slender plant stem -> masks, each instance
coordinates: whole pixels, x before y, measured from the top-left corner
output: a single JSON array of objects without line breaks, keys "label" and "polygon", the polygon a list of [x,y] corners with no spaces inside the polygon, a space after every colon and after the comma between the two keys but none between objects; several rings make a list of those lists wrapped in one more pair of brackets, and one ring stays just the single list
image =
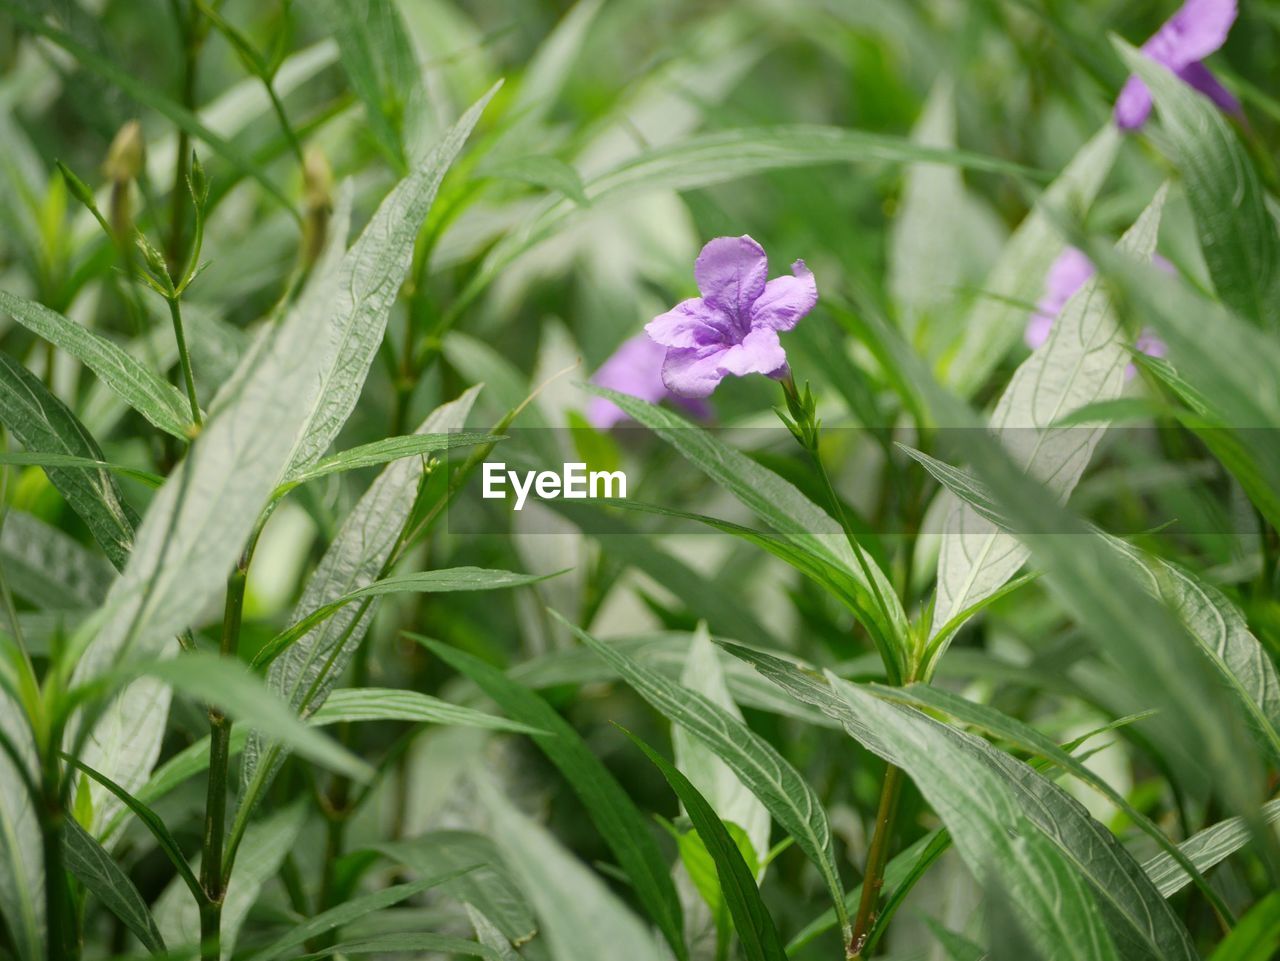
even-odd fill
[{"label": "slender plant stem", "polygon": [[883,883],[885,866],[888,860],[901,792],[903,777],[900,767],[889,765],[886,769],[870,848],[862,884],[861,897],[847,954],[851,961],[861,961],[865,945],[876,916],[876,908]]},{"label": "slender plant stem", "polygon": [[[208,712],[210,727],[210,756],[200,881],[206,898],[200,909],[201,945],[201,961],[219,961],[221,916],[225,892],[223,861],[231,725],[229,719],[218,709],[211,706]],[[222,657],[235,657],[238,647],[251,549],[247,549],[228,579],[220,651]]]},{"label": "slender plant stem", "polygon": [[176,294],[166,298],[169,308],[178,349],[180,365],[190,406],[193,423],[198,427],[203,424],[184,330],[180,307],[180,297]]},{"label": "slender plant stem", "polygon": [[62,738],[62,726],[56,724],[49,730],[42,754],[41,774],[40,823],[45,874],[45,892],[47,951],[49,961],[74,961],[78,956],[78,936],[76,932],[76,919],[66,872],[64,855],[65,813],[61,793],[61,768],[57,750]]}]

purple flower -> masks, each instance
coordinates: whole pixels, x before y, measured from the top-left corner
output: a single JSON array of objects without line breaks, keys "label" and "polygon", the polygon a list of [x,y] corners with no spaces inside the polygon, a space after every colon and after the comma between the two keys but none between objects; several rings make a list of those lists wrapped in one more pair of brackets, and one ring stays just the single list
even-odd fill
[{"label": "purple flower", "polygon": [[[1226,112],[1239,113],[1240,104],[1200,61],[1221,48],[1237,15],[1237,0],[1187,0],[1183,5],[1140,49],[1153,60],[1166,67],[1186,83],[1208,97]],[[1140,128],[1149,116],[1152,106],[1151,92],[1140,78],[1135,75],[1129,77],[1116,102],[1114,116],[1120,129],[1130,130]]]},{"label": "purple flower", "polygon": [[[1053,263],[1046,277],[1045,293],[1039,301],[1028,322],[1024,336],[1027,346],[1037,350],[1048,340],[1053,323],[1071,297],[1096,273],[1096,268],[1083,252],[1073,247],[1068,247]],[[1149,356],[1160,358],[1166,355],[1167,347],[1150,329],[1143,329],[1135,344],[1139,351]],[[1176,273],[1175,269],[1169,261],[1157,254],[1153,258],[1153,265],[1170,274]],[[1133,370],[1130,366],[1130,377]]]},{"label": "purple flower", "polygon": [[777,333],[790,330],[814,307],[818,296],[813,275],[800,259],[792,265],[793,276],[766,281],[769,267],[764,249],[749,236],[715,238],[705,245],[695,262],[694,273],[701,297],[689,299],[651,321],[645,329],[651,339],[666,348],[661,377],[668,391],[685,398],[709,397],[725,376],[758,373],[781,379],[788,373],[786,357]]},{"label": "purple flower", "polygon": [[[598,370],[591,379],[593,383],[655,404],[670,396],[696,416],[706,416],[709,410],[704,402],[674,396],[667,389],[662,380],[662,365],[667,351],[642,332],[623,342]],[[587,421],[599,430],[608,430],[628,417],[617,405],[602,397],[593,397],[588,406]]]}]

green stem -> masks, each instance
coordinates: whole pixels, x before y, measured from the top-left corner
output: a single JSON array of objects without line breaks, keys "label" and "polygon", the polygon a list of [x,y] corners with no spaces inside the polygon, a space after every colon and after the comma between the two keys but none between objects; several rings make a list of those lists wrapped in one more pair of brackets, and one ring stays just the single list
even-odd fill
[{"label": "green stem", "polygon": [[[208,712],[210,727],[210,758],[204,826],[200,882],[206,898],[200,907],[201,961],[219,961],[221,912],[225,894],[223,863],[231,725],[230,720],[219,710],[211,706]],[[222,657],[235,657],[238,649],[248,568],[252,548],[246,550],[237,566],[228,579],[220,651]]]},{"label": "green stem", "polygon": [[875,911],[884,879],[884,871],[888,860],[901,792],[903,777],[901,769],[889,764],[885,772],[872,840],[863,879],[860,901],[847,954],[850,961],[861,961],[866,943],[876,916]]},{"label": "green stem", "polygon": [[190,406],[193,423],[198,427],[202,425],[202,419],[184,329],[180,308],[180,297],[175,294],[166,298],[169,307],[179,355],[179,361]]},{"label": "green stem", "polygon": [[57,749],[62,739],[62,726],[55,724],[49,731],[44,747],[40,779],[39,817],[45,873],[45,892],[47,951],[48,961],[75,961],[78,955],[77,919],[73,907],[64,856],[65,812],[61,794],[61,770]]}]

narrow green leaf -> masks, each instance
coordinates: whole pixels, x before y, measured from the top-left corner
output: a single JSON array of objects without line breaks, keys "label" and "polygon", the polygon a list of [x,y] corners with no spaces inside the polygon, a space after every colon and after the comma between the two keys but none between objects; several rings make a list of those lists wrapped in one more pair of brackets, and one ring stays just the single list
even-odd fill
[{"label": "narrow green leaf", "polygon": [[532,154],[525,156],[488,162],[482,165],[477,172],[481,176],[524,183],[560,193],[580,206],[587,206],[590,202],[586,194],[581,177],[573,166],[553,156],[544,154]]},{"label": "narrow green leaf", "polygon": [[146,948],[154,954],[162,954],[167,950],[146,903],[132,882],[100,844],[72,817],[65,821],[65,854],[67,867],[90,892],[134,933]]},{"label": "narrow green leaf", "polygon": [[[1072,950],[1084,957],[1108,957],[1119,947],[1121,958],[1195,958],[1188,933],[1143,871],[1112,834],[1056,784],[982,740],[955,730],[916,711],[885,703],[866,690],[830,675],[824,678],[768,654],[734,646],[729,650],[753,665],[785,691],[840,721],[849,733],[872,752],[906,770],[950,830],[967,864],[984,882],[1026,892],[1019,904],[1020,918],[1051,944],[1061,922],[1076,930]],[[1058,913],[1053,905],[1059,895],[1073,907]],[[1087,881],[1088,889],[1076,887],[1075,880]],[[1103,945],[1116,939],[1109,955]]]},{"label": "narrow green leaf", "polygon": [[1280,891],[1272,891],[1253,906],[1243,919],[1218,946],[1210,957],[1210,961],[1273,961],[1280,948]]},{"label": "narrow green leaf", "polygon": [[12,746],[13,758],[8,750],[0,750],[0,913],[16,957],[23,961],[40,961],[45,958],[42,842],[34,800],[29,793],[22,772],[13,765],[20,759],[29,780],[36,778],[39,763],[28,720],[19,702],[0,687],[0,733]]},{"label": "narrow green leaf", "polygon": [[[1059,429],[1052,426],[1061,416],[1088,404],[1119,398],[1125,387],[1125,370],[1130,358],[1125,337],[1100,279],[1094,277],[1080,288],[1055,319],[1047,341],[1018,367],[991,415],[990,425],[1019,467],[1044,483],[1048,491],[1062,501],[1074,490],[1108,425],[1104,421],[1085,427]],[[939,630],[956,615],[999,590],[1026,561],[1029,551],[1013,537],[975,514],[973,508],[956,499],[941,536],[934,621]],[[1117,250],[1148,261],[1154,253],[1166,191],[1164,187],[1117,245]],[[934,644],[923,676],[930,676],[930,665],[945,653],[946,639]]]},{"label": "narrow green leaf", "polygon": [[1280,227],[1267,208],[1266,194],[1255,165],[1221,109],[1149,57],[1115,37],[1113,42],[1129,69],[1141,77],[1150,90],[1190,202],[1206,264],[1220,299],[1240,316],[1273,331],[1280,327]]},{"label": "narrow green leaf", "polygon": [[[612,646],[604,643],[552,612],[569,630],[619,672],[622,678],[659,712],[703,741],[738,777],[791,836],[818,869],[839,915],[844,913],[843,894],[830,826],[820,801],[806,781],[774,747],[723,708],[703,696],[642,665]],[[840,917],[847,941],[849,930],[848,918]]]},{"label": "narrow green leaf", "polygon": [[37,303],[0,290],[0,311],[7,313],[25,327],[81,362],[126,403],[156,427],[184,441],[189,438],[190,408],[185,396],[175,387],[136,360],[114,343],[79,324]]},{"label": "narrow green leaf", "polygon": [[287,484],[277,488],[276,497],[292,487],[332,474],[382,465],[399,459],[500,441],[505,438],[484,433],[417,434],[391,437],[369,443],[334,454],[291,476]]},{"label": "narrow green leaf", "polygon": [[108,777],[87,765],[83,761],[64,755],[68,762],[105,788],[135,814],[156,840],[161,849],[177,870],[179,878],[198,902],[204,897],[202,888],[185,856],[161,819],[154,811]]},{"label": "narrow green leaf", "polygon": [[[687,958],[678,897],[664,857],[638,808],[577,733],[561,716],[536,694],[505,676],[501,671],[461,651],[427,639],[410,635],[473,681],[514,719],[549,733],[532,736],[536,744],[565,777],[586,808],[590,817],[629,878],[640,900],[678,958]],[[540,903],[533,890],[525,890],[536,906]]]},{"label": "narrow green leaf", "polygon": [[0,561],[4,566],[4,575],[11,589],[39,609],[52,610],[92,608],[101,602],[114,575],[109,563],[100,555],[89,550],[60,530],[32,515],[11,507],[7,510],[0,532]]},{"label": "narrow green leaf", "polygon": [[353,898],[292,927],[288,932],[264,948],[248,955],[248,961],[271,961],[293,948],[317,936],[339,928],[371,913],[391,907],[407,899],[446,882],[472,869],[468,867],[460,870],[452,869],[439,872],[434,875]]},{"label": "narrow green leaf", "polygon": [[[106,459],[99,445],[68,408],[48,391],[38,378],[7,354],[0,354],[0,420],[29,452],[71,456],[102,463]],[[123,569],[132,549],[137,518],[108,470],[49,467],[47,471],[50,481],[84,521],[113,564]]]},{"label": "narrow green leaf", "polygon": [[308,726],[254,674],[240,662],[206,652],[186,652],[175,658],[143,664],[138,672],[156,678],[194,698],[214,704],[238,722],[267,732],[310,760],[363,782],[373,775],[370,767],[333,741]]},{"label": "narrow green leaf", "polygon": [[[538,915],[552,961],[582,961],[589,958],[609,958],[613,961],[660,961],[665,955],[647,927],[619,899],[604,882],[568,852],[546,829],[519,813],[493,785],[486,785],[481,793],[481,801],[491,820],[493,837]],[[641,878],[631,876],[637,895],[641,895]],[[677,957],[686,957],[682,941],[676,951]]]},{"label": "narrow green leaf", "polygon": [[786,954],[774,922],[761,898],[752,869],[748,867],[729,832],[707,800],[681,772],[642,740],[627,730],[630,738],[659,770],[682,802],[690,819],[714,861],[721,888],[747,961],[784,961]]},{"label": "narrow green leaf", "polygon": [[319,607],[268,642],[253,659],[253,667],[259,668],[272,662],[292,645],[333,614],[345,606],[359,600],[399,593],[434,593],[497,590],[530,585],[557,575],[531,575],[469,567],[397,575],[378,580]]},{"label": "narrow green leaf", "polygon": [[609,399],[636,421],[650,428],[694,465],[776,530],[783,538],[838,571],[838,576],[857,585],[855,602],[861,621],[871,634],[886,662],[902,671],[909,630],[906,615],[891,585],[872,557],[861,547],[857,558],[839,524],[791,484],[673,412],[621,393],[591,386],[591,391]]},{"label": "narrow green leaf", "polygon": [[1043,195],[1009,240],[985,282],[981,298],[969,312],[962,327],[964,334],[946,371],[945,381],[963,396],[972,396],[1023,334],[1029,306],[1039,299],[1047,271],[1065,245],[1056,228],[1055,219],[1065,213],[1083,218],[1110,171],[1123,139],[1109,120],[1101,131],[1086,143]]},{"label": "narrow green leaf", "polygon": [[[1203,873],[1248,844],[1253,838],[1253,830],[1243,818],[1234,817],[1218,823],[1197,833],[1180,844],[1180,850]],[[1169,897],[1190,883],[1190,875],[1167,853],[1161,853],[1144,862],[1143,869],[1164,897]],[[1272,800],[1263,805],[1257,820],[1262,825],[1280,824],[1280,800]]]},{"label": "narrow green leaf", "polygon": [[297,956],[293,961],[312,961],[333,956],[355,956],[367,954],[410,954],[414,956],[434,955],[479,957],[495,961],[506,961],[501,955],[486,945],[449,936],[420,932],[386,934],[372,938],[340,943],[316,952]]},{"label": "narrow green leaf", "polygon": [[345,722],[388,720],[470,727],[526,734],[548,733],[527,725],[446,701],[413,690],[373,688],[337,689],[309,719],[313,727]]},{"label": "narrow green leaf", "polygon": [[0,452],[0,464],[62,468],[76,468],[94,470],[105,470],[140,481],[150,487],[155,488],[162,486],[165,478],[147,471],[129,467],[119,464],[66,454],[20,451],[22,452]]}]

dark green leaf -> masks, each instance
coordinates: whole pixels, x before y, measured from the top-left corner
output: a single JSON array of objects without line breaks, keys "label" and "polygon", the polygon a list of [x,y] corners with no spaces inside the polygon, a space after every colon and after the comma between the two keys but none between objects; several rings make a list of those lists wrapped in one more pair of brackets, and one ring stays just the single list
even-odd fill
[{"label": "dark green leaf", "polygon": [[66,865],[79,881],[133,932],[148,950],[155,954],[164,954],[166,948],[145,901],[132,882],[100,844],[73,818],[66,818],[64,829]]}]

